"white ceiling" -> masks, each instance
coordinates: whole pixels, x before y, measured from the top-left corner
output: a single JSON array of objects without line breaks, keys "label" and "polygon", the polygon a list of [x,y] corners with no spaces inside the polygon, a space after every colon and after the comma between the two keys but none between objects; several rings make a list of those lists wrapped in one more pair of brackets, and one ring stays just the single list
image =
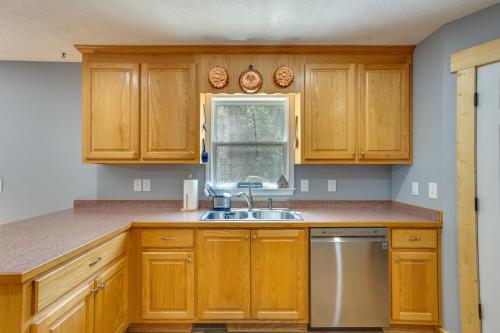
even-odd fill
[{"label": "white ceiling", "polygon": [[[416,44],[446,23],[496,3],[500,0],[0,0],[0,60],[80,61],[80,54],[71,46],[75,44]],[[61,52],[67,52],[67,59],[61,59]]]}]

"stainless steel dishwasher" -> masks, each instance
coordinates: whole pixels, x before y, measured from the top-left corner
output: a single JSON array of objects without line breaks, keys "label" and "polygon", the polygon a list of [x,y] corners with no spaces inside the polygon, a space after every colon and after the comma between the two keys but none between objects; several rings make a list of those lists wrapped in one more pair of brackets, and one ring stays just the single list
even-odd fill
[{"label": "stainless steel dishwasher", "polygon": [[312,228],[310,235],[310,253],[311,257],[310,266],[310,324],[311,328],[374,328],[387,327],[389,323],[389,294],[388,271],[387,229],[383,228]]}]

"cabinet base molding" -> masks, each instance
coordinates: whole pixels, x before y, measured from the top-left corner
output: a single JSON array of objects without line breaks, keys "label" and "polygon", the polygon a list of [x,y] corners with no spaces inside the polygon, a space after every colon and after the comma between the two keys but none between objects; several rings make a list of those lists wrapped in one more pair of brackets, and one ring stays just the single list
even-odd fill
[{"label": "cabinet base molding", "polygon": [[437,332],[436,327],[392,327],[388,328],[384,328],[384,333],[444,333],[439,331],[438,330]]},{"label": "cabinet base molding", "polygon": [[264,323],[232,323],[227,325],[227,332],[271,332],[294,333],[303,333],[307,332],[307,324],[288,324],[272,323],[268,324]]},{"label": "cabinet base molding", "polygon": [[129,329],[128,327],[127,333],[192,333],[192,326],[191,322],[186,324],[130,324]]}]

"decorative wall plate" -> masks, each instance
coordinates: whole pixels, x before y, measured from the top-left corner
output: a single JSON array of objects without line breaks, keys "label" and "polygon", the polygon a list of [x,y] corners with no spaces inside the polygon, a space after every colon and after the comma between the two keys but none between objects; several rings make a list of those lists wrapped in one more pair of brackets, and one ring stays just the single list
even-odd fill
[{"label": "decorative wall plate", "polygon": [[229,76],[227,71],[225,68],[218,66],[214,67],[210,71],[208,75],[208,79],[211,86],[217,89],[221,89],[225,87],[229,82]]},{"label": "decorative wall plate", "polygon": [[275,70],[273,78],[275,83],[280,87],[283,88],[290,86],[293,81],[294,77],[294,73],[292,69],[288,66],[280,66]]},{"label": "decorative wall plate", "polygon": [[263,84],[263,80],[261,74],[250,65],[248,69],[246,70],[240,75],[239,82],[241,88],[244,92],[253,94],[259,91]]}]

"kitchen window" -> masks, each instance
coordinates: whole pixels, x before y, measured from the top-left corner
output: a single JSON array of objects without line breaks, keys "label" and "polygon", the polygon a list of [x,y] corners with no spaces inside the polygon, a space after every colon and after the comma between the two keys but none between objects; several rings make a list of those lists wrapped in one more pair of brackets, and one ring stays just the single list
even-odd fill
[{"label": "kitchen window", "polygon": [[[290,110],[289,97],[285,95],[226,95],[222,96],[211,96],[210,101],[210,139],[209,150],[210,156],[208,166],[207,179],[214,188],[232,192],[240,191],[237,183],[262,183],[262,189],[255,189],[253,194],[260,195],[288,195],[293,194],[293,150],[290,143]],[[283,176],[288,184],[285,188],[278,186],[278,180]]]}]

